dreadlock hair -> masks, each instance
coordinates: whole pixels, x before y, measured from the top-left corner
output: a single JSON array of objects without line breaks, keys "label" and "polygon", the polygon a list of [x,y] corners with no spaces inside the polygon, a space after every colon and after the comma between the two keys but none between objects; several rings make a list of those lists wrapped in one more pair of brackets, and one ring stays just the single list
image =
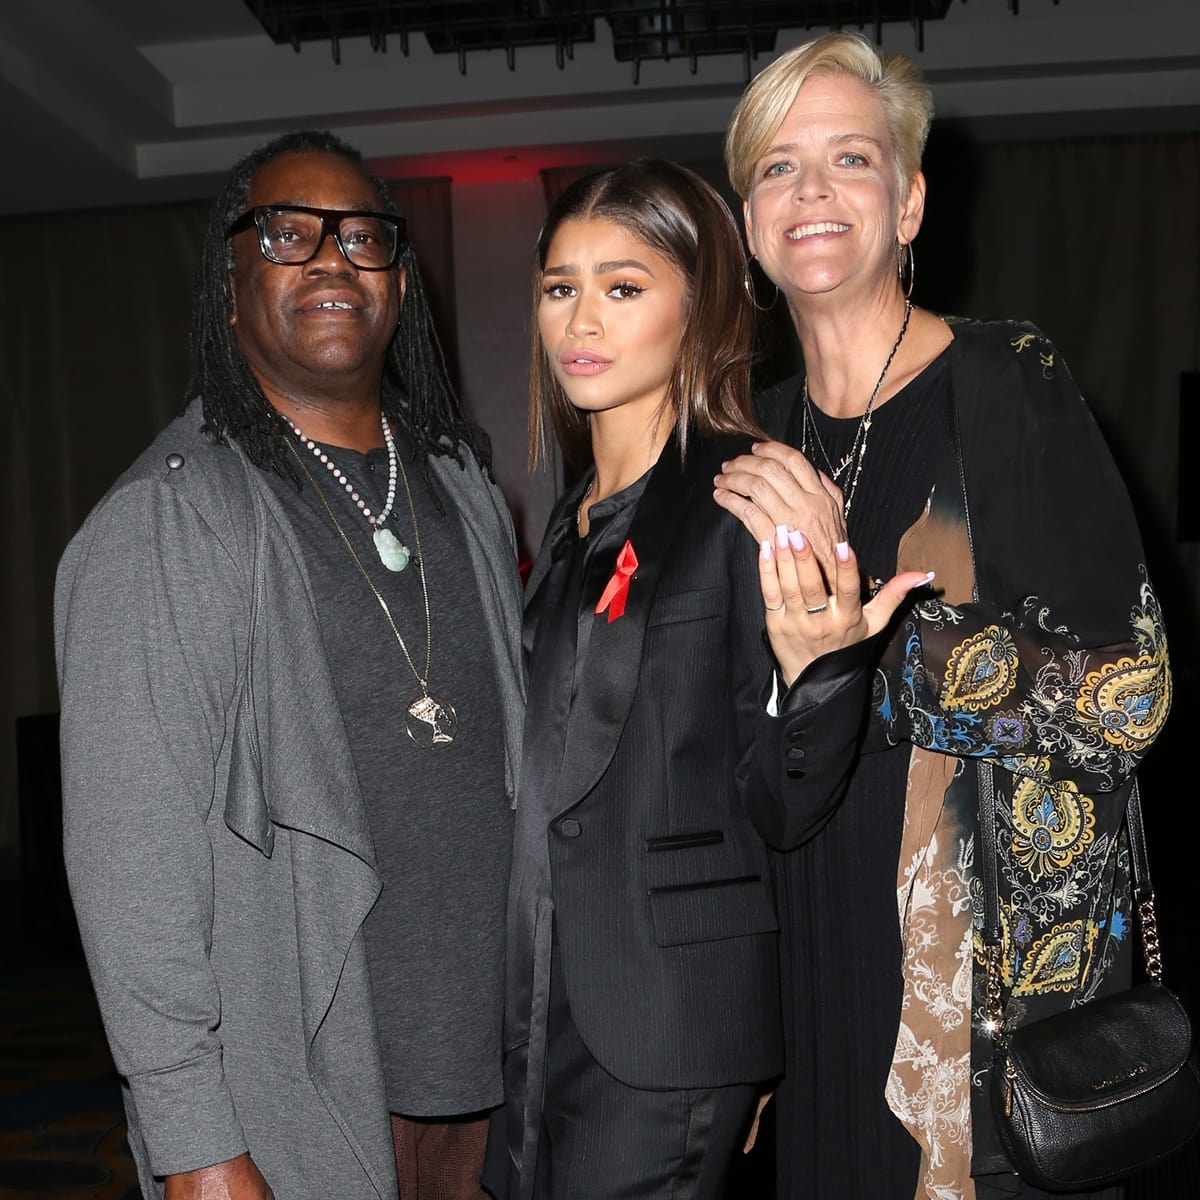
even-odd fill
[{"label": "dreadlock hair", "polygon": [[[206,434],[218,442],[236,441],[254,463],[301,484],[281,433],[286,428],[265,395],[238,344],[229,320],[232,304],[230,281],[234,260],[228,226],[246,210],[253,178],[264,165],[283,153],[316,153],[337,155],[358,167],[372,182],[382,211],[400,215],[384,183],[367,169],[359,152],[329,131],[300,131],[285,134],[246,155],[233,167],[210,211],[196,279],[189,343],[189,377],[186,400],[201,399]],[[465,418],[453,390],[432,321],[427,298],[410,241],[401,241],[398,264],[406,273],[406,287],[398,324],[386,354],[381,401],[384,416],[408,440],[414,459],[424,464],[431,455],[457,456],[460,442],[468,447],[485,470],[491,471],[491,449],[486,433]]]}]

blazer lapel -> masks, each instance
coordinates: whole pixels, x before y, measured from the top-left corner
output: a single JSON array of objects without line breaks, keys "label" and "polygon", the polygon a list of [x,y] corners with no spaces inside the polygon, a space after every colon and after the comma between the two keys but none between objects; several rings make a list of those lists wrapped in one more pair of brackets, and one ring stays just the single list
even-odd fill
[{"label": "blazer lapel", "polygon": [[[627,535],[639,562],[631,580],[624,615],[610,622],[606,614],[594,615],[581,682],[569,722],[559,784],[559,812],[579,801],[592,788],[611,760],[631,708],[641,668],[646,628],[666,558],[699,478],[713,471],[702,446],[696,446],[684,469],[674,436],[665,447],[641,497]],[[616,566],[615,555],[600,585],[601,589]],[[601,595],[598,590],[588,601],[594,605]],[[713,503],[706,495],[701,502]]]}]

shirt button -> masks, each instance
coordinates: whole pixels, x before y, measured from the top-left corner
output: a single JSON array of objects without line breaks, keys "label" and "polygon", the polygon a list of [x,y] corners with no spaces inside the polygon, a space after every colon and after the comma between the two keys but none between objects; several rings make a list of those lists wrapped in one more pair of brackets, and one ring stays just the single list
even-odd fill
[{"label": "shirt button", "polygon": [[582,829],[580,822],[572,818],[566,818],[561,821],[559,826],[561,834],[565,837],[570,838],[576,838],[580,836]]},{"label": "shirt button", "polygon": [[170,453],[166,459],[166,464],[170,470],[175,470],[180,469],[185,463],[184,457],[178,453]]}]

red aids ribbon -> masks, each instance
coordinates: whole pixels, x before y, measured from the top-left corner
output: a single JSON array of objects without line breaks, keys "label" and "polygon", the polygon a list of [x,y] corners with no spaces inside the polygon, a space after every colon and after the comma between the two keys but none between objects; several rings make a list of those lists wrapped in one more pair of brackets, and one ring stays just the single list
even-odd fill
[{"label": "red aids ribbon", "polygon": [[631,578],[638,566],[638,559],[630,541],[626,540],[617,557],[617,568],[607,584],[594,610],[597,616],[607,610],[609,623],[624,615]]}]

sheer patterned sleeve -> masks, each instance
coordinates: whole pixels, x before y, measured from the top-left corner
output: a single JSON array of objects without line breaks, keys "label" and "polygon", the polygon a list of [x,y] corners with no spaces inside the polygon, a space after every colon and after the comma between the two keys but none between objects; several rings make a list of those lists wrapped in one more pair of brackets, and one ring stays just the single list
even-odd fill
[{"label": "sheer patterned sleeve", "polygon": [[1055,347],[1031,326],[995,326],[985,341],[976,330],[961,348],[954,384],[961,433],[963,482],[977,598],[959,606],[935,598],[919,605],[903,620],[875,675],[872,740],[906,741],[960,757],[979,757],[1040,782],[1067,781],[1087,792],[1114,792],[1127,780],[1163,725],[1170,705],[1171,685],[1163,618],[1148,575],[1130,500],[1100,433]]}]

